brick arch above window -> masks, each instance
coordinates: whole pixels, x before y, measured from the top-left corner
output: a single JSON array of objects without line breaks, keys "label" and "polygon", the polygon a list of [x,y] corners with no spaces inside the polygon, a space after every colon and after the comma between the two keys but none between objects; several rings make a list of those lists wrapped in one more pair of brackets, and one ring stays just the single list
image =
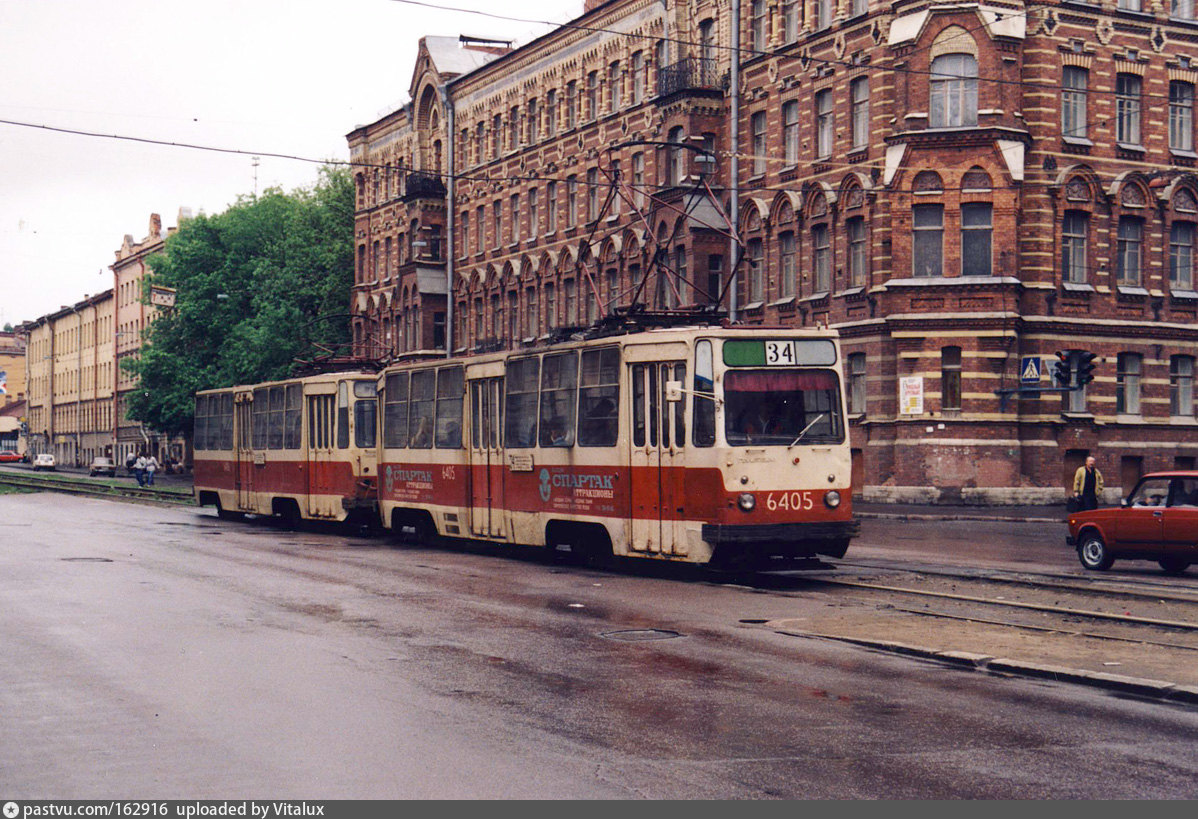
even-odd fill
[{"label": "brick arch above window", "polygon": [[985,170],[978,166],[974,166],[963,174],[961,182],[961,186],[962,190],[980,191],[988,191],[992,190],[993,186],[990,174]]},{"label": "brick arch above window", "polygon": [[972,56],[976,59],[978,55],[978,47],[976,41],[971,33],[963,27],[958,25],[949,25],[937,34],[929,50],[929,60],[948,54],[967,54]]},{"label": "brick arch above window", "polygon": [[942,193],[944,190],[944,185],[940,176],[937,172],[929,170],[925,170],[918,173],[915,177],[912,183],[912,192],[917,193]]},{"label": "brick arch above window", "polygon": [[774,198],[771,209],[770,222],[777,226],[793,222],[797,212],[801,212],[801,199],[792,192],[786,191],[780,193]]}]

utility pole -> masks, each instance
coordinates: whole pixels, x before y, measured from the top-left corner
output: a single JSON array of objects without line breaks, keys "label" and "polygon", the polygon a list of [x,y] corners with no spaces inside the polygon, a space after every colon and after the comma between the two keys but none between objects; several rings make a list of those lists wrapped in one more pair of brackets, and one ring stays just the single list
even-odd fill
[{"label": "utility pole", "polygon": [[258,168],[260,164],[260,157],[256,156],[252,156],[253,177],[254,189],[254,197],[257,198],[258,192]]}]

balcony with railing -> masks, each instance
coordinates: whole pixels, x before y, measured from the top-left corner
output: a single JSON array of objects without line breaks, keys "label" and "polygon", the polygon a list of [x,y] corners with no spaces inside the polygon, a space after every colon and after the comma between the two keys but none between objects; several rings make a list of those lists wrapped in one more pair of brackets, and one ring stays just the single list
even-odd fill
[{"label": "balcony with railing", "polygon": [[685,58],[660,70],[658,78],[658,97],[670,97],[678,94],[693,93],[721,95],[726,87],[726,76],[719,71],[715,60],[708,58]]},{"label": "balcony with railing", "polygon": [[444,199],[447,193],[445,184],[440,174],[417,171],[412,171],[406,175],[403,198],[405,202],[420,198],[437,198]]}]

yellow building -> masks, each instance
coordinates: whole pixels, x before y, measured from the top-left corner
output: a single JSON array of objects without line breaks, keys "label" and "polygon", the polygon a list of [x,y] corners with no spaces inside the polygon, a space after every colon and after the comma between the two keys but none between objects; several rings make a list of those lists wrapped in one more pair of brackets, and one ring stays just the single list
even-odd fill
[{"label": "yellow building", "polygon": [[26,339],[21,332],[0,332],[0,373],[4,373],[4,378],[0,380],[0,386],[3,386],[4,392],[0,397],[0,406],[4,406],[23,399],[26,391],[25,355]]}]

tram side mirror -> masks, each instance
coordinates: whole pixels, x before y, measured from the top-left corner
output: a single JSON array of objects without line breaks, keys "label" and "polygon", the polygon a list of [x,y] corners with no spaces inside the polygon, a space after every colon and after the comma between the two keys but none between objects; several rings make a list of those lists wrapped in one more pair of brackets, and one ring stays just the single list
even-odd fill
[{"label": "tram side mirror", "polygon": [[680,402],[683,398],[683,391],[681,382],[677,381],[667,381],[665,385],[665,400],[668,402]]}]

